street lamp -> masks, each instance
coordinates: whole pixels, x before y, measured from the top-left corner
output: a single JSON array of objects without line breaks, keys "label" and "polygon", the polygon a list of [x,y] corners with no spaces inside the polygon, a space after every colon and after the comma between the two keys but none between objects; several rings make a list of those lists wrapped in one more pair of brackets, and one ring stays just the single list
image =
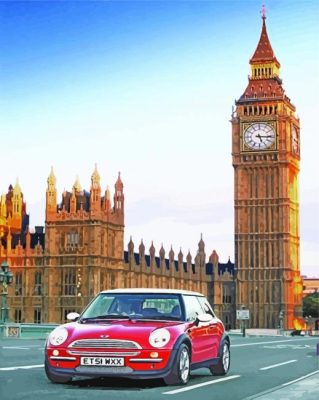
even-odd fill
[{"label": "street lamp", "polygon": [[9,269],[9,265],[5,260],[1,265],[2,272],[1,270],[0,273],[0,282],[2,285],[2,289],[1,293],[2,297],[1,318],[0,322],[5,323],[8,319],[8,311],[9,309],[7,301],[8,289],[8,285],[10,285],[13,281],[13,274]]}]

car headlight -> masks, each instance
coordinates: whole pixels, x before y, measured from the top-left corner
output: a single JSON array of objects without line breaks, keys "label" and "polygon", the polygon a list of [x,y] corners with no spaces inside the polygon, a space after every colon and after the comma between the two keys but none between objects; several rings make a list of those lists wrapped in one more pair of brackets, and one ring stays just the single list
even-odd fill
[{"label": "car headlight", "polygon": [[170,338],[170,333],[167,329],[163,328],[161,328],[152,332],[149,337],[149,342],[153,347],[160,348],[164,346],[169,342]]},{"label": "car headlight", "polygon": [[51,345],[57,346],[63,344],[66,340],[68,336],[68,332],[66,328],[62,327],[57,327],[50,333],[49,337],[49,341]]}]

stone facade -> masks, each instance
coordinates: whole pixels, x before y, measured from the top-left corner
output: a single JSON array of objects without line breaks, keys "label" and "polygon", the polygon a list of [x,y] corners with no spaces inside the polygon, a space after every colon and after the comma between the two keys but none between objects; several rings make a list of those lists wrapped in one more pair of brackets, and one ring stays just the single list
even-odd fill
[{"label": "stone facade", "polygon": [[246,306],[250,311],[249,327],[274,328],[281,324],[286,328],[298,327],[301,322],[302,280],[300,276],[299,241],[299,202],[298,181],[300,156],[299,145],[300,122],[294,106],[286,95],[279,77],[280,65],[271,47],[266,28],[266,16],[263,14],[262,31],[257,48],[250,62],[251,72],[246,90],[237,102],[232,117],[232,149],[235,185],[235,257],[238,306]]},{"label": "stone facade", "polygon": [[198,250],[193,263],[191,254],[187,253],[186,260],[180,250],[176,258],[172,247],[165,258],[165,251],[162,246],[157,257],[153,242],[146,255],[144,242],[140,243],[138,252],[134,252],[134,244],[131,239],[126,252],[124,249],[124,199],[123,184],[119,175],[115,185],[113,203],[108,187],[102,197],[99,174],[96,167],[91,178],[91,187],[89,192],[82,189],[78,179],[70,192],[63,191],[61,203],[57,203],[56,179],[52,170],[47,180],[45,233],[42,227],[36,227],[36,233],[31,233],[27,230],[14,235],[10,233],[2,235],[0,247],[0,262],[7,260],[14,275],[14,283],[9,289],[10,320],[21,322],[64,322],[69,311],[81,311],[98,292],[105,289],[144,287],[183,289],[199,291],[208,296],[217,313],[223,320],[228,328],[235,327],[235,298],[234,263],[221,264],[215,250],[206,261],[205,246],[202,237],[198,244]]}]

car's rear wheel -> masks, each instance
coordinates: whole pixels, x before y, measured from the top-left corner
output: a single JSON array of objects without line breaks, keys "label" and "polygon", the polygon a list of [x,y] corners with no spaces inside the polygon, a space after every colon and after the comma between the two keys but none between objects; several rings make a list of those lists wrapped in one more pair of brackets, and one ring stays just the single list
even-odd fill
[{"label": "car's rear wheel", "polygon": [[73,380],[71,376],[68,376],[56,374],[50,371],[46,360],[45,363],[45,371],[46,375],[51,382],[56,383],[67,383]]},{"label": "car's rear wheel", "polygon": [[170,375],[164,378],[165,383],[169,385],[185,384],[189,381],[190,373],[190,352],[188,346],[182,343],[177,352],[176,361],[173,366]]},{"label": "car's rear wheel", "polygon": [[229,344],[226,340],[223,344],[222,351],[217,364],[213,365],[209,368],[212,374],[215,375],[226,375],[229,370],[230,366],[230,353]]}]

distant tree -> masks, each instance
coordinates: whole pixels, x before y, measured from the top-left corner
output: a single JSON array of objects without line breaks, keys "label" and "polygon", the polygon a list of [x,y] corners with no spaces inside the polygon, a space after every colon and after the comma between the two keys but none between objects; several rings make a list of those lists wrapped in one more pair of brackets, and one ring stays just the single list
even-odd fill
[{"label": "distant tree", "polygon": [[311,316],[314,318],[319,318],[319,291],[315,293],[311,294],[304,297],[303,302],[303,315],[304,317]]}]

